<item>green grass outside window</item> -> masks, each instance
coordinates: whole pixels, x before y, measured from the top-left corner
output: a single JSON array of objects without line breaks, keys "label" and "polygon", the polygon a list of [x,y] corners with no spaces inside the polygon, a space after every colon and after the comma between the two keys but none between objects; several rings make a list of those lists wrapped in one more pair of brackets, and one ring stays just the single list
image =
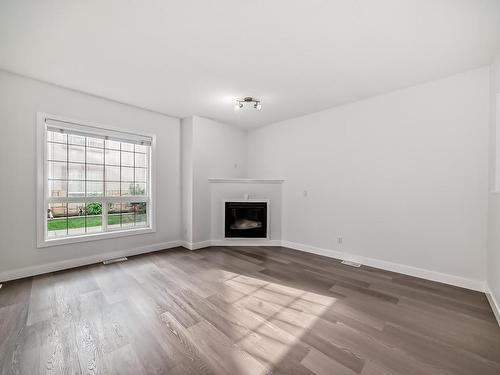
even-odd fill
[{"label": "green grass outside window", "polygon": [[[65,230],[67,226],[66,219],[65,218],[61,219],[54,219],[48,220],[48,231],[61,230]],[[68,229],[76,229],[85,227],[85,217],[69,217],[68,220]],[[102,216],[91,216],[86,218],[86,227],[94,227],[102,225]],[[120,224],[120,215],[108,215],[108,225],[116,225]],[[133,214],[131,215],[123,215],[122,222],[125,223],[134,223],[134,218]],[[145,223],[146,219],[146,214],[137,214],[135,218],[137,223]]]}]

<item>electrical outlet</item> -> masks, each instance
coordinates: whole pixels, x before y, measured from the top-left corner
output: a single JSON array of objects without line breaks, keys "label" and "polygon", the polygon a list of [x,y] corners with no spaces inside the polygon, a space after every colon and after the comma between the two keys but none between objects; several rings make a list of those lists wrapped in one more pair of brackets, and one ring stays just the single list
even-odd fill
[{"label": "electrical outlet", "polygon": [[343,241],[343,237],[339,236],[338,238],[337,236],[337,243],[340,245],[342,245]]}]

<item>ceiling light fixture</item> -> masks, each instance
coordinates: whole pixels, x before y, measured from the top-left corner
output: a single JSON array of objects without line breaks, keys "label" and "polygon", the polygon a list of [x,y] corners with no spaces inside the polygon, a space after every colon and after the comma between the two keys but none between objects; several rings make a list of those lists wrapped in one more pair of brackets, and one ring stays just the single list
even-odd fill
[{"label": "ceiling light fixture", "polygon": [[252,105],[255,110],[256,108],[259,112],[262,108],[262,106],[261,101],[255,98],[251,97],[245,97],[241,99],[236,99],[236,103],[234,109],[236,111],[242,110],[245,106],[250,105]]}]

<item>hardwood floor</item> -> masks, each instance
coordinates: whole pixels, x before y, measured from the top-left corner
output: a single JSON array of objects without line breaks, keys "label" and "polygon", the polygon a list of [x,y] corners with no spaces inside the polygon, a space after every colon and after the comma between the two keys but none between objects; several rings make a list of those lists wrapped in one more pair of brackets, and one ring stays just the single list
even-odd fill
[{"label": "hardwood floor", "polygon": [[105,266],[100,264],[5,283],[0,291],[0,366],[2,374],[262,374],[406,375],[439,374],[486,375],[500,374],[500,331],[484,294],[368,267],[357,269],[342,265],[336,260],[276,247],[213,247],[193,252],[179,248],[130,258],[127,262]]}]

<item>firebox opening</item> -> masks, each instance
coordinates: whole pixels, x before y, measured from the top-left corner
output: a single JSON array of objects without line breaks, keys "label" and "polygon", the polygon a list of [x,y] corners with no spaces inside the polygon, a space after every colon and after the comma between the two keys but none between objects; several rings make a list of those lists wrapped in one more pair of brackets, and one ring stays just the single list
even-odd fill
[{"label": "firebox opening", "polygon": [[267,238],[267,202],[225,202],[225,238]]}]

